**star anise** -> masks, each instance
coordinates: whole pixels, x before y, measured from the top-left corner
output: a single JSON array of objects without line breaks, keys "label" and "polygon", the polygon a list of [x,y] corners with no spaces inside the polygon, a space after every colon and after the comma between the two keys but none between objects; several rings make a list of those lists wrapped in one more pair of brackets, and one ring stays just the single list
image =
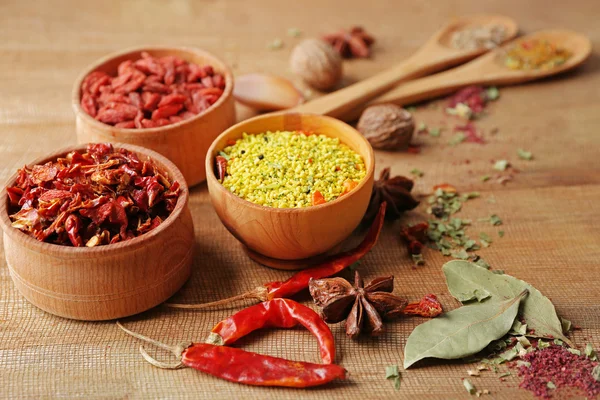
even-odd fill
[{"label": "star anise", "polygon": [[400,316],[407,305],[407,300],[392,294],[394,277],[390,276],[376,278],[365,286],[358,272],[355,272],[355,279],[354,286],[341,277],[311,280],[309,284],[309,289],[315,303],[321,307],[324,320],[329,323],[336,323],[346,319],[345,327],[348,336],[355,338],[363,331],[368,332],[373,336],[377,336],[383,333],[383,319],[388,319]]},{"label": "star anise", "polygon": [[411,210],[415,208],[419,203],[410,193],[415,182],[403,176],[396,176],[390,179],[390,169],[389,167],[382,170],[380,174],[379,180],[375,181],[369,205],[364,217],[364,221],[371,221],[374,217],[383,201],[387,201],[386,218],[390,220],[398,219],[404,211]]},{"label": "star anise", "polygon": [[361,27],[355,26],[348,31],[342,30],[335,33],[325,35],[321,38],[327,42],[344,58],[368,58],[370,55],[370,47],[376,40]]}]

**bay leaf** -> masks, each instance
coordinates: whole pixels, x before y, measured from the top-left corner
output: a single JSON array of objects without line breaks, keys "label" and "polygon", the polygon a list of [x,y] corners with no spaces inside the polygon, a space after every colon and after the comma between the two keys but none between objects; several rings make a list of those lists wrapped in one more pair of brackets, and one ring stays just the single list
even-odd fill
[{"label": "bay leaf", "polygon": [[525,289],[521,294],[511,299],[500,302],[486,302],[475,305],[464,306],[449,312],[416,327],[410,335],[405,346],[405,352],[404,367],[407,368],[419,360],[430,357],[445,359],[457,359],[466,357],[480,351],[493,341],[502,337],[510,330],[518,312],[520,300],[529,293]]},{"label": "bay leaf", "polygon": [[483,302],[500,302],[512,298],[527,288],[530,293],[522,303],[519,313],[527,324],[527,329],[533,333],[528,333],[528,336],[544,338],[559,338],[573,348],[573,343],[564,335],[561,322],[551,301],[538,290],[526,282],[505,274],[495,274],[488,270],[470,262],[459,260],[454,260],[444,264],[443,269],[449,290],[456,299],[462,302],[467,302],[473,299],[472,295],[476,290],[480,292],[487,291],[491,296]]}]

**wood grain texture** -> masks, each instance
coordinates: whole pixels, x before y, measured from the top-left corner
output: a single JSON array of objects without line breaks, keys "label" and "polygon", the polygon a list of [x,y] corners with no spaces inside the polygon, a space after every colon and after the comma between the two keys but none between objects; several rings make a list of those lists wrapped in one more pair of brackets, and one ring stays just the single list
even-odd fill
[{"label": "wood grain texture", "polygon": [[[90,67],[85,68],[73,85],[72,98],[72,106],[75,114],[77,138],[79,143],[104,142],[114,142],[127,143],[148,148],[166,156],[179,168],[189,185],[193,186],[204,181],[206,174],[200,155],[205,154],[213,140],[236,121],[233,93],[233,78],[229,67],[220,60],[208,52],[194,48],[158,46],[144,46],[122,51],[104,56]],[[224,76],[226,85],[222,95],[212,106],[194,117],[177,123],[161,127],[145,129],[123,129],[99,122],[86,113],[81,106],[81,84],[88,74],[95,71],[103,72],[116,77],[119,64],[127,60],[138,60],[144,51],[155,57],[174,56],[199,65],[211,65],[216,72]]]},{"label": "wood grain texture", "polygon": [[[468,231],[474,236],[481,231],[495,236],[494,244],[479,253],[492,265],[532,284],[552,299],[559,313],[583,328],[574,333],[574,342],[600,348],[600,202],[600,136],[597,132],[600,122],[600,26],[597,21],[600,10],[598,1],[574,0],[564,4],[537,0],[507,0],[499,2],[466,0],[403,2],[376,0],[368,3],[349,0],[286,2],[272,0],[240,1],[130,1],[78,2],[71,0],[30,3],[6,0],[0,3],[0,170],[0,181],[4,181],[27,162],[76,141],[70,91],[77,76],[89,63],[116,50],[148,44],[197,47],[210,51],[229,64],[236,75],[254,72],[276,73],[306,87],[288,71],[288,55],[297,39],[285,35],[290,26],[301,29],[305,38],[360,24],[377,37],[372,60],[353,60],[345,63],[345,84],[361,80],[390,67],[414,53],[447,19],[464,14],[498,13],[515,18],[524,34],[540,29],[563,28],[586,33],[593,41],[593,55],[582,67],[563,76],[501,90],[501,97],[477,123],[489,143],[448,146],[451,126],[460,122],[445,118],[440,107],[417,110],[415,117],[431,126],[449,126],[439,139],[417,134],[414,141],[421,146],[421,154],[375,152],[377,169],[390,165],[393,173],[407,175],[413,167],[425,172],[413,191],[423,196],[436,184],[449,181],[462,191],[479,190],[483,196],[467,204],[459,215],[477,221]],[[332,325],[339,361],[350,373],[348,382],[308,391],[246,387],[225,382],[191,370],[163,371],[148,365],[140,356],[137,341],[124,335],[112,322],[81,322],[54,317],[29,304],[15,289],[0,253],[0,396],[10,398],[176,398],[347,399],[351,398],[472,399],[461,384],[468,367],[453,363],[429,363],[426,367],[405,371],[399,393],[384,378],[385,366],[401,363],[406,337],[422,319],[403,319],[386,325],[387,333],[376,339],[347,340],[343,324]],[[212,206],[205,184],[192,189],[189,202],[196,240],[191,280],[171,300],[180,303],[211,301],[243,292],[271,280],[286,280],[291,273],[261,267],[247,258],[237,240],[223,227]],[[415,269],[398,237],[400,226],[425,218],[423,205],[396,223],[386,225],[378,244],[359,266],[365,280],[388,274],[396,275],[396,293],[415,300],[427,293],[436,293],[447,310],[458,306],[448,292],[440,266],[449,259],[426,249],[426,265]],[[122,321],[127,327],[169,344],[204,339],[214,324],[236,311],[187,312],[159,308]],[[243,349],[294,359],[319,362],[314,340],[306,331],[260,331],[239,344]],[[513,375],[503,382],[491,371],[472,381],[480,388],[491,390],[494,399],[532,399],[528,392],[518,389],[519,379]],[[480,181],[481,175],[494,174],[491,160],[508,159],[520,172],[507,185]],[[495,213],[503,219],[505,236],[498,239],[494,228],[476,219]],[[533,152],[535,161],[520,161],[515,154],[518,146]],[[280,51],[268,51],[265,46],[279,36],[286,44]],[[171,361],[163,352],[151,353],[162,360]],[[312,307],[306,294],[296,298]]]},{"label": "wood grain texture", "polygon": [[[299,260],[319,255],[326,252],[346,239],[360,223],[367,208],[372,193],[374,164],[373,150],[368,142],[360,133],[350,126],[334,118],[311,114],[280,113],[259,116],[237,124],[221,134],[209,148],[206,159],[207,183],[213,206],[224,225],[237,239],[250,249],[267,257],[283,260]],[[321,205],[302,208],[273,208],[261,206],[242,199],[223,187],[215,176],[214,158],[230,141],[240,139],[244,133],[255,134],[271,131],[294,131],[303,130],[309,132],[316,132],[337,138],[361,156],[365,164],[366,174],[357,187],[344,196]],[[278,263],[268,263],[277,267]]]},{"label": "wood grain texture", "polygon": [[[91,321],[121,318],[145,311],[163,302],[176,292],[190,276],[193,253],[193,223],[188,204],[189,192],[183,176],[173,163],[153,151],[133,145],[115,144],[138,154],[141,161],[151,157],[168,178],[181,183],[181,193],[173,212],[159,227],[142,236],[116,244],[89,248],[78,248],[41,242],[11,227],[8,211],[8,198],[4,189],[0,193],[0,226],[4,231],[3,240],[6,262],[15,286],[30,302],[44,310],[63,317]],[[71,151],[85,149],[85,144],[61,150],[42,159],[33,161],[30,165],[42,164],[65,156]],[[17,177],[15,173],[7,182],[11,187]]]}]

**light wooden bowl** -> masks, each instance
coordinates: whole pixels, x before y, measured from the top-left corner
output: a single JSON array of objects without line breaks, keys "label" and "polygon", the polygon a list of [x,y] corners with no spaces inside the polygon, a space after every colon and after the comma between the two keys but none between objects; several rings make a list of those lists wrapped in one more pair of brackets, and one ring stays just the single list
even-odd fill
[{"label": "light wooden bowl", "polygon": [[[347,238],[359,224],[369,203],[373,184],[374,158],[373,151],[367,140],[356,130],[343,122],[330,117],[309,114],[281,113],[260,116],[244,121],[232,127],[220,135],[211,145],[206,158],[207,182],[213,206],[224,225],[236,238],[251,250],[264,256],[281,260],[299,260],[318,255],[329,250]],[[264,132],[269,130],[305,130],[336,137],[362,156],[365,162],[367,174],[357,187],[348,194],[325,204],[303,208],[274,208],[257,205],[241,198],[228,191],[217,179],[214,172],[214,158],[230,139],[239,139],[243,133],[254,134]]]},{"label": "light wooden bowl", "polygon": [[[167,157],[179,168],[189,185],[193,186],[204,181],[206,177],[203,159],[212,141],[220,134],[236,122],[233,93],[233,79],[230,69],[221,61],[209,53],[199,49],[189,48],[146,47],[126,50],[103,58],[85,70],[75,82],[72,94],[72,104],[76,118],[76,130],[79,143],[100,142],[127,143],[145,147],[155,151]],[[225,77],[226,85],[224,92],[215,104],[203,112],[187,120],[161,127],[144,129],[122,129],[97,121],[85,112],[80,105],[82,80],[92,71],[102,71],[114,76],[120,63],[129,59],[138,60],[143,50],[154,56],[174,55],[188,61],[203,65],[208,64]]]},{"label": "light wooden bowl", "polygon": [[[121,144],[114,145],[136,152],[140,157],[149,156],[173,179],[181,183],[181,194],[173,212],[159,227],[139,237],[119,243],[89,248],[78,248],[41,242],[13,227],[8,215],[8,203],[6,189],[0,192],[0,225],[3,230],[4,251],[9,270],[15,285],[25,298],[43,310],[62,317],[83,320],[108,320],[136,314],[160,304],[171,296],[183,285],[190,275],[194,241],[193,223],[188,206],[188,188],[181,172],[168,160],[155,152],[136,146]],[[31,165],[47,162],[74,150],[84,149],[84,144],[59,151],[48,157],[34,161]],[[16,173],[8,182],[9,187],[16,180]]]}]

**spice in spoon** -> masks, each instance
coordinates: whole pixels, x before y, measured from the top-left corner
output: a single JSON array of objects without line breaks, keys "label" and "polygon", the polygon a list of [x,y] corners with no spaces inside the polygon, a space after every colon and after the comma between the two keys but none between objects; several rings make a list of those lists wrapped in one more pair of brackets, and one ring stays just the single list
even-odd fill
[{"label": "spice in spoon", "polygon": [[[175,346],[170,346],[129,330],[117,322],[121,329],[130,335],[173,353],[180,360],[172,365],[154,360],[141,345],[140,351],[145,360],[157,367],[165,369],[174,369],[189,367],[228,381],[255,386],[273,386],[302,388],[323,385],[335,379],[345,379],[346,369],[332,363],[335,355],[335,346],[331,331],[313,310],[289,299],[276,299],[244,309],[216,325],[206,343],[194,343]],[[273,328],[291,328],[302,324],[318,339],[323,364],[295,361],[259,354],[225,346],[257,329],[268,327]]]},{"label": "spice in spoon", "polygon": [[569,51],[547,40],[525,40],[518,43],[507,51],[505,60],[505,64],[509,69],[524,70],[545,70],[550,69],[565,63],[573,54]]},{"label": "spice in spoon", "polygon": [[221,300],[207,303],[197,304],[179,304],[167,303],[166,307],[185,309],[205,309],[230,304],[237,301],[251,299],[260,301],[271,300],[277,298],[287,298],[294,295],[302,290],[307,288],[311,279],[319,279],[331,276],[340,272],[362,258],[366,254],[370,251],[377,241],[383,225],[386,208],[386,202],[380,204],[379,211],[368,232],[360,245],[353,249],[330,257],[319,265],[300,271],[295,274],[287,280],[282,282],[277,281],[267,283],[254,289],[246,293]]}]

